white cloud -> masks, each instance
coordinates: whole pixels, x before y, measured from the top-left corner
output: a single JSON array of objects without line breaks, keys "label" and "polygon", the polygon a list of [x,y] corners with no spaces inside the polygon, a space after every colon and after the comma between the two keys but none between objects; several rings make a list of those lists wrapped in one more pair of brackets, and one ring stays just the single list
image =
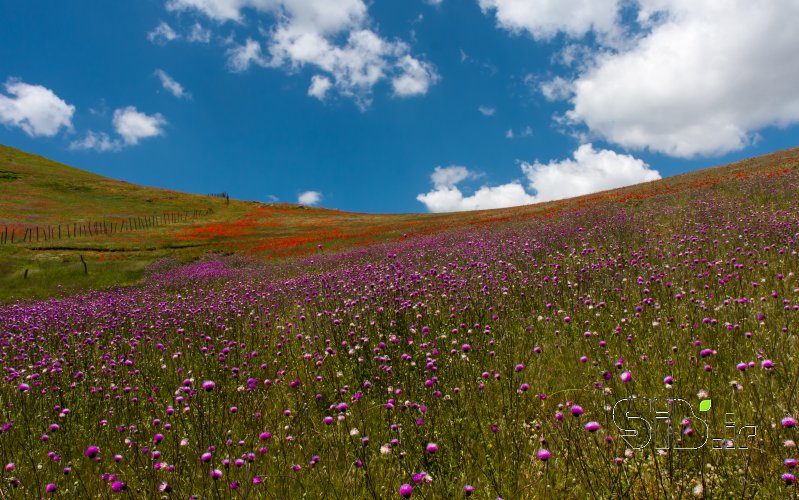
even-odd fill
[{"label": "white cloud", "polygon": [[178,34],[167,22],[161,22],[155,29],[147,34],[147,37],[150,42],[162,45],[168,42],[173,41],[179,38]]},{"label": "white cloud", "polygon": [[31,137],[42,136],[50,137],[54,136],[63,128],[72,130],[72,118],[75,111],[75,106],[68,104],[48,88],[38,85],[31,85],[15,79],[8,79],[4,86],[8,95],[0,93],[0,123],[20,128]]},{"label": "white cloud", "polygon": [[493,116],[497,110],[493,107],[483,106],[478,106],[478,111],[485,116]]},{"label": "white cloud", "polygon": [[527,32],[538,40],[549,40],[562,31],[572,37],[580,37],[592,31],[601,36],[615,35],[617,31],[617,12],[622,0],[477,0],[484,13],[495,12],[498,25],[515,33]]},{"label": "white cloud", "polygon": [[324,76],[319,75],[315,75],[312,77],[311,84],[308,90],[308,95],[315,97],[320,100],[323,101],[332,85],[332,83],[329,78]]},{"label": "white cloud", "polygon": [[463,166],[452,165],[447,167],[443,167],[439,166],[435,167],[433,174],[431,175],[431,179],[436,189],[452,188],[457,184],[469,178],[473,178],[477,175]]},{"label": "white cloud", "polygon": [[572,197],[634,184],[660,179],[659,173],[655,170],[650,169],[646,163],[629,155],[619,154],[610,150],[596,151],[590,143],[581,145],[574,153],[572,158],[543,164],[537,161],[533,164],[522,162],[522,169],[529,182],[529,188],[536,193],[536,201],[546,201]]},{"label": "white cloud", "polygon": [[439,6],[443,4],[443,0],[426,0],[426,2],[430,5],[435,6]]},{"label": "white cloud", "polygon": [[792,0],[748,1],[641,0],[477,0],[485,13],[495,13],[499,26],[514,33],[527,32],[539,40],[547,40],[560,33],[577,40],[590,33],[596,34],[600,47],[593,49],[589,43],[569,43],[561,51],[554,60],[577,72],[573,78],[556,77],[540,84],[539,89],[548,100],[567,100],[571,105],[561,123],[588,127],[587,137],[598,137],[630,149],[654,151],[677,157],[721,154],[744,148],[758,138],[758,131],[771,126],[784,127],[799,122],[799,59],[795,56],[799,41],[799,30],[795,29],[795,19],[799,18],[799,2]]},{"label": "white cloud", "polygon": [[143,139],[158,136],[164,133],[163,127],[166,123],[164,117],[158,113],[150,115],[140,112],[132,106],[114,110],[112,122],[115,130],[121,137],[125,145],[134,145]]},{"label": "white cloud", "polygon": [[440,77],[432,65],[408,55],[404,55],[398,61],[397,66],[400,72],[392,81],[393,90],[395,95],[403,97],[426,94],[430,86],[439,81]]},{"label": "white cloud", "polygon": [[245,44],[232,47],[227,50],[227,54],[228,58],[227,65],[230,70],[234,72],[242,72],[247,70],[253,64],[261,66],[267,66],[268,62],[263,56],[260,43],[248,37]]},{"label": "white cloud", "polygon": [[185,90],[183,86],[163,70],[161,69],[157,69],[154,74],[158,77],[164,89],[171,93],[175,97],[180,98],[191,99],[191,94]]},{"label": "white cloud", "polygon": [[[264,44],[250,38],[243,44],[228,49],[228,67],[235,72],[244,71],[253,65],[285,69],[291,72],[309,65],[323,74],[331,84],[324,92],[334,89],[342,95],[350,97],[363,109],[370,104],[373,89],[377,83],[389,79],[395,96],[402,97],[425,94],[439,78],[432,65],[411,55],[407,44],[398,40],[387,40],[371,29],[371,23],[364,0],[340,0],[333,2],[326,0],[168,0],[167,7],[171,10],[195,10],[219,22],[229,21],[244,22],[246,10],[264,15],[275,24],[268,30],[262,30],[266,39]],[[322,94],[308,92],[315,98]]]},{"label": "white cloud", "polygon": [[119,139],[112,140],[106,133],[96,133],[92,131],[88,131],[86,135],[83,139],[72,141],[69,146],[69,150],[93,150],[102,152],[111,151],[117,151],[121,149],[123,145]]},{"label": "white cloud", "polygon": [[468,178],[474,178],[474,173],[462,166],[436,167],[431,177],[434,187],[430,192],[418,195],[417,199],[431,212],[447,212],[509,207],[577,196],[643,182],[660,179],[659,173],[640,160],[628,155],[619,154],[609,150],[596,151],[591,144],[583,144],[574,153],[572,158],[543,164],[537,161],[532,164],[523,161],[521,168],[528,182],[527,189],[517,180],[498,186],[483,186],[469,196],[465,195],[457,185]]},{"label": "white cloud", "polygon": [[166,6],[168,10],[178,11],[194,9],[204,13],[209,17],[217,21],[241,21],[240,9],[252,3],[270,4],[275,3],[270,1],[256,2],[249,2],[245,0],[168,0]]},{"label": "white cloud", "polygon": [[539,86],[541,92],[547,100],[552,101],[561,100],[565,100],[573,95],[573,87],[570,81],[560,76],[557,76],[550,80],[542,82]]},{"label": "white cloud", "polygon": [[794,25],[799,16],[799,4],[794,0],[776,0],[768,2],[754,2],[743,0],[696,2],[688,0],[642,0],[643,8],[640,19],[650,23],[654,11],[665,13],[657,24],[629,50],[597,56],[593,67],[574,80],[573,108],[566,115],[572,122],[585,124],[594,134],[625,147],[651,150],[679,157],[719,154],[740,149],[751,143],[758,129],[770,126],[785,126],[799,122],[799,60],[796,56],[799,45],[799,32]]},{"label": "white cloud", "polygon": [[478,210],[516,206],[534,203],[535,197],[529,195],[517,180],[500,186],[482,186],[470,196],[464,196],[463,192],[457,187],[446,187],[433,190],[425,194],[419,194],[416,199],[423,203],[430,212],[449,212]]},{"label": "white cloud", "polygon": [[205,28],[199,23],[195,23],[192,27],[186,39],[190,42],[206,43],[210,42],[211,36],[211,32],[209,29]]},{"label": "white cloud", "polygon": [[508,129],[505,134],[505,138],[509,139],[513,139],[519,137],[531,137],[533,134],[533,130],[529,125],[515,133],[513,129]]},{"label": "white cloud", "polygon": [[318,204],[321,201],[322,197],[321,193],[316,191],[307,191],[302,193],[298,197],[298,203],[311,206]]}]

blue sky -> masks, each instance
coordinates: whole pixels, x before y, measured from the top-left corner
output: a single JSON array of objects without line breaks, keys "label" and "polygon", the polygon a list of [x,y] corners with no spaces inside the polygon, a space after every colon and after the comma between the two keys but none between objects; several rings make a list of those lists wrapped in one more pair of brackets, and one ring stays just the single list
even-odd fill
[{"label": "blue sky", "polygon": [[376,212],[448,211],[498,207],[564,197],[662,177],[795,146],[799,119],[799,32],[792,23],[799,15],[795,0],[703,2],[684,0],[336,0],[143,0],[134,2],[30,0],[0,3],[0,142],[92,171],[139,184],[203,193],[227,191],[235,198],[309,203],[351,211]]}]

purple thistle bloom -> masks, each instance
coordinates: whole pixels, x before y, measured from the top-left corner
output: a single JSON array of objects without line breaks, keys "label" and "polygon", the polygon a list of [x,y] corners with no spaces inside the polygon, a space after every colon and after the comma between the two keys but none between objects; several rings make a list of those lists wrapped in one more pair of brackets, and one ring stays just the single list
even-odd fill
[{"label": "purple thistle bloom", "polygon": [[598,422],[594,421],[589,421],[591,422],[586,423],[584,427],[587,431],[591,432],[595,432],[601,428],[601,426]]},{"label": "purple thistle bloom", "polygon": [[788,485],[792,485],[795,481],[796,479],[794,475],[790,473],[784,473],[781,475],[781,479]]},{"label": "purple thistle bloom", "polygon": [[791,428],[796,426],[798,421],[794,418],[789,416],[784,418],[783,418],[781,422],[783,427],[787,428]]},{"label": "purple thistle bloom", "polygon": [[45,490],[48,493],[53,493],[57,490],[57,486],[53,483],[50,483],[46,485]]},{"label": "purple thistle bloom", "polygon": [[202,462],[210,462],[212,459],[212,454],[209,452],[205,452],[200,457]]},{"label": "purple thistle bloom", "polygon": [[465,485],[463,488],[464,492],[467,497],[472,495],[475,489],[473,486],[469,485]]},{"label": "purple thistle bloom", "polygon": [[405,483],[400,486],[399,491],[400,495],[404,498],[410,498],[413,492],[413,487],[409,484]]},{"label": "purple thistle bloom", "polygon": [[620,378],[624,383],[629,382],[632,380],[632,376],[631,372],[627,371],[625,371],[620,374]]},{"label": "purple thistle bloom", "polygon": [[577,405],[573,405],[570,409],[571,414],[576,417],[577,417],[581,416],[584,412],[583,408],[581,406]]},{"label": "purple thistle bloom", "polygon": [[537,458],[542,461],[547,461],[551,456],[551,452],[548,450],[544,448],[538,450],[537,454]]},{"label": "purple thistle bloom", "polygon": [[86,448],[85,452],[85,456],[90,459],[94,459],[95,458],[99,455],[100,451],[99,447],[95,446],[90,446]]},{"label": "purple thistle bloom", "polygon": [[112,485],[111,487],[112,491],[117,492],[121,492],[125,490],[126,490],[127,486],[124,482],[119,481],[115,481]]},{"label": "purple thistle bloom", "polygon": [[210,476],[213,480],[217,480],[223,477],[223,472],[219,469],[214,469],[210,471]]},{"label": "purple thistle bloom", "polygon": [[427,444],[425,449],[427,453],[433,454],[437,452],[438,452],[439,448],[437,444],[432,442]]},{"label": "purple thistle bloom", "polygon": [[202,389],[208,392],[214,390],[216,384],[212,381],[208,380],[202,383],[201,386]]}]

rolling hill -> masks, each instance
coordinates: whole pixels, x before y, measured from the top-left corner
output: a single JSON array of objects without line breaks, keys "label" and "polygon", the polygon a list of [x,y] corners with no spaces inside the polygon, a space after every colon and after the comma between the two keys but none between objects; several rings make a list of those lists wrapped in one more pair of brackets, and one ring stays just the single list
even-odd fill
[{"label": "rolling hill", "polygon": [[701,190],[726,190],[747,178],[781,175],[799,166],[799,147],[718,167],[697,171],[657,181],[560,201],[511,208],[447,214],[365,214],[287,204],[234,200],[146,187],[104,177],[0,144],[0,301],[51,296],[79,289],[131,284],[140,280],[147,266],[160,257],[186,261],[196,259],[207,253],[235,253],[267,259],[282,259],[319,252],[326,253],[361,245],[440,232],[460,227],[499,224],[518,219],[551,219],[564,212],[594,205],[622,203],[633,206],[669,195],[675,204]]}]

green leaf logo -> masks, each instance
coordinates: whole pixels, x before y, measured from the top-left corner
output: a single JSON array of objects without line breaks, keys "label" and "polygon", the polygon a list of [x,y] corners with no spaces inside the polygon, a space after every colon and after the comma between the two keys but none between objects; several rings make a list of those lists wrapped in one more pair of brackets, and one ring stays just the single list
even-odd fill
[{"label": "green leaf logo", "polygon": [[701,412],[706,412],[710,410],[712,406],[712,401],[709,399],[708,399],[700,401],[699,410]]}]

